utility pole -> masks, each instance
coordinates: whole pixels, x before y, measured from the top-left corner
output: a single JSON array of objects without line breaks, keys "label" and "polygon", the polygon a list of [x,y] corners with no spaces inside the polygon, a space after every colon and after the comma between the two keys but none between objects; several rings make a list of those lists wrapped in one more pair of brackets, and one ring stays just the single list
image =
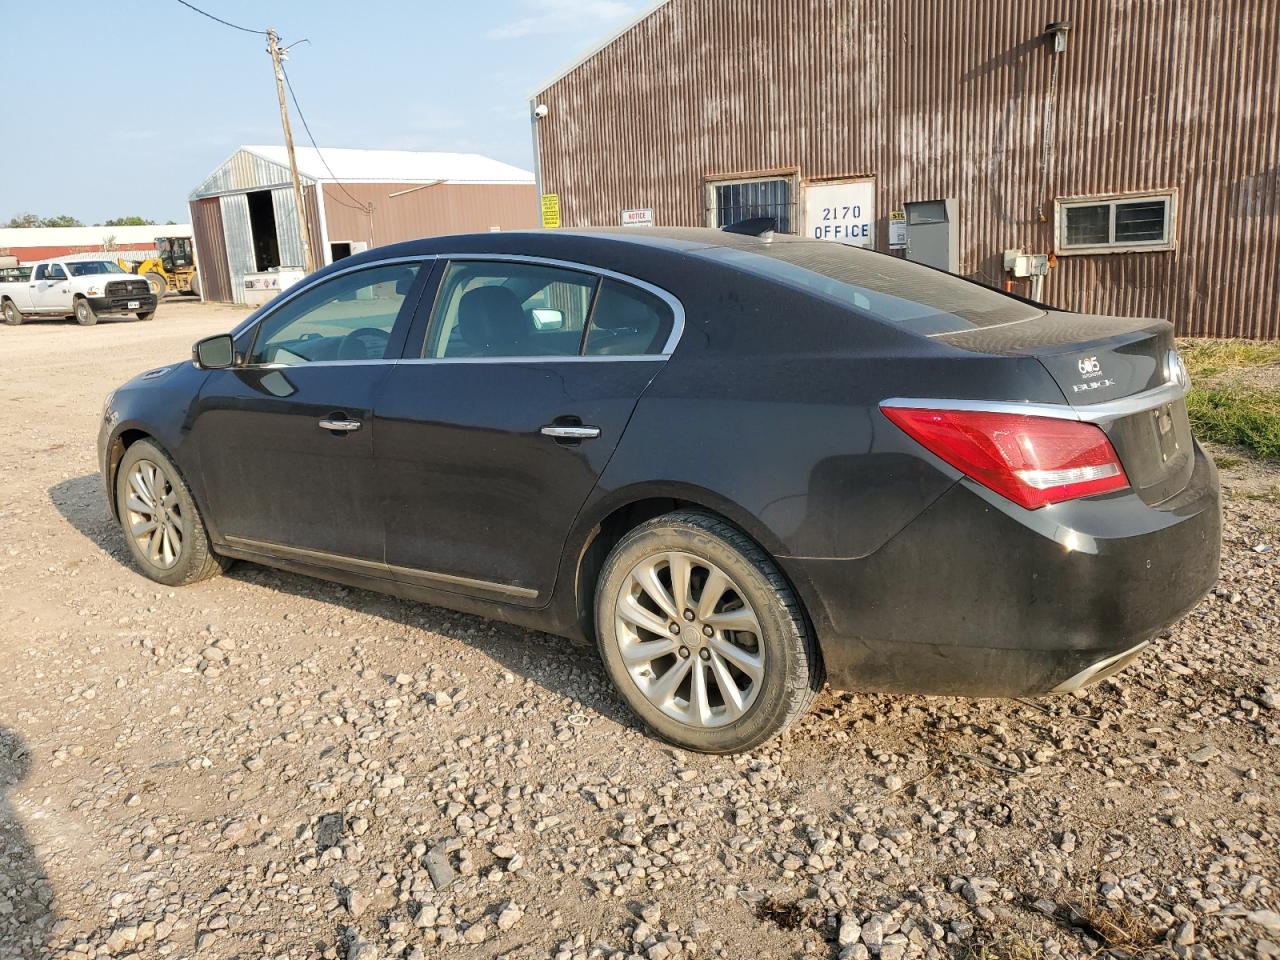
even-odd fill
[{"label": "utility pole", "polygon": [[268,50],[273,62],[283,130],[292,178],[294,196],[302,243],[305,270],[308,274],[314,271],[315,265],[309,241],[309,231],[302,188],[296,160],[295,152],[285,94],[285,80],[282,65],[282,51],[279,45],[279,36],[273,28],[267,28]]}]

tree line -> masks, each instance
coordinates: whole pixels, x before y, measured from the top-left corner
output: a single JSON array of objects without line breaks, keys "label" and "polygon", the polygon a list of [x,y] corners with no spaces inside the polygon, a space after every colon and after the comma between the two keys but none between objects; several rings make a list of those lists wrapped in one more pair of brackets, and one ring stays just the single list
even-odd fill
[{"label": "tree line", "polygon": [[[86,226],[82,221],[69,215],[59,215],[45,218],[32,213],[20,213],[10,218],[9,221],[0,225],[5,228],[70,227],[81,227]],[[107,220],[93,226],[119,227],[156,225],[156,221],[139,216],[127,216]],[[171,226],[176,221],[170,220],[165,223]]]}]

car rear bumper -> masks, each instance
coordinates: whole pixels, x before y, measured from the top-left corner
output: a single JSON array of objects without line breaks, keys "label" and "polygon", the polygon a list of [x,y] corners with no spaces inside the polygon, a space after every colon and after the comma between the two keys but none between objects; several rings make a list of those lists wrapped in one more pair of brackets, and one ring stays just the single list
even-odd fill
[{"label": "car rear bumper", "polygon": [[966,480],[958,483],[874,554],[860,559],[783,558],[783,564],[809,602],[830,680],[838,689],[967,696],[1013,696],[1072,690],[1126,666],[1148,641],[1194,606],[1217,580],[1220,549],[1220,506],[1216,469],[1197,444],[1193,472],[1186,489],[1163,503],[1149,506],[1131,491],[1026,511]]}]

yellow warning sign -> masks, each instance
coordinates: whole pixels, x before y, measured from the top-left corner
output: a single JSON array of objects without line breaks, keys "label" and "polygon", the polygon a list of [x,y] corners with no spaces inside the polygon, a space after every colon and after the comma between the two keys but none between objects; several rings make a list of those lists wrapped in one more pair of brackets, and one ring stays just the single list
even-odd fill
[{"label": "yellow warning sign", "polygon": [[541,198],[541,220],[543,228],[557,228],[561,227],[560,204],[558,194],[543,194]]}]

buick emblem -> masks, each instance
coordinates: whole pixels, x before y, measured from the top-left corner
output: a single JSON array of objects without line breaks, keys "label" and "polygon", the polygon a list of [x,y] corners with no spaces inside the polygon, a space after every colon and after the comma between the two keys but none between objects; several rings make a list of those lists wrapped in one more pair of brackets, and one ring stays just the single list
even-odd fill
[{"label": "buick emblem", "polygon": [[1080,358],[1077,364],[1080,374],[1085,377],[1095,376],[1101,373],[1101,366],[1096,356]]}]

